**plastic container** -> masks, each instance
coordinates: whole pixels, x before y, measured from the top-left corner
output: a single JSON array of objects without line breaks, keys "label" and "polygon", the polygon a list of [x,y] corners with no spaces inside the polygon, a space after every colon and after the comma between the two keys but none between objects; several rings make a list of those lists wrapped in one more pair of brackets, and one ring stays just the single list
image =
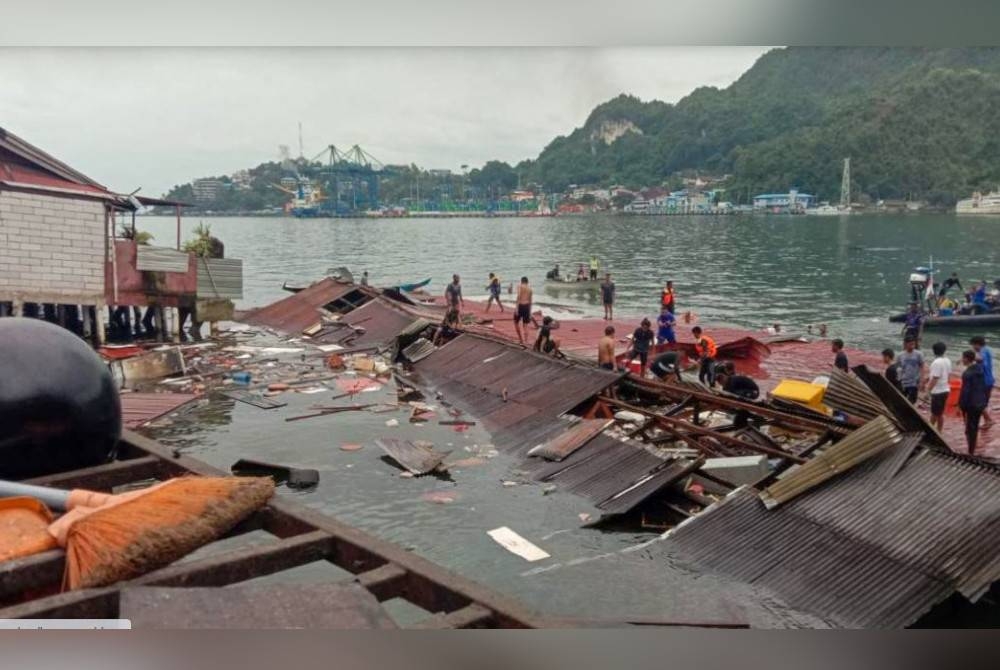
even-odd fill
[{"label": "plastic container", "polygon": [[957,407],[959,403],[960,393],[962,385],[961,379],[950,379],[949,382],[950,391],[946,403],[946,407],[951,408]]},{"label": "plastic container", "polygon": [[800,403],[823,412],[822,402],[826,387],[798,380],[785,379],[771,392],[772,396],[785,400]]},{"label": "plastic container", "polygon": [[627,365],[627,370],[631,373],[636,375],[640,374],[642,370],[640,362],[636,360],[631,362]]},{"label": "plastic container", "polygon": [[232,378],[236,383],[245,384],[249,384],[251,380],[251,373],[244,371],[241,371],[232,373]]}]

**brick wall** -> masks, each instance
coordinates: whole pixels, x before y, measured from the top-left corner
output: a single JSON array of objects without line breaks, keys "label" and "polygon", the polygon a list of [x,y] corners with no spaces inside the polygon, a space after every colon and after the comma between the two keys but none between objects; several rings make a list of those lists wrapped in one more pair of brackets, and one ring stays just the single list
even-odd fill
[{"label": "brick wall", "polygon": [[0,299],[18,297],[30,301],[32,296],[64,296],[67,303],[94,304],[95,299],[103,302],[105,245],[104,228],[104,205],[99,201],[4,190],[0,190]]}]

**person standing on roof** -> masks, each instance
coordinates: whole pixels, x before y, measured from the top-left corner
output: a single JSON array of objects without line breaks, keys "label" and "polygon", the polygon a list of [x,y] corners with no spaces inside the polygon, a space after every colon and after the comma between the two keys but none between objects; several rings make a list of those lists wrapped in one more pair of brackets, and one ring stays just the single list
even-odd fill
[{"label": "person standing on roof", "polygon": [[986,389],[987,402],[982,412],[983,421],[984,423],[983,428],[988,429],[992,427],[993,420],[989,412],[988,406],[995,380],[993,368],[992,351],[986,344],[984,336],[974,336],[968,341],[976,355],[976,358],[982,365]]},{"label": "person standing on roof", "polygon": [[600,286],[603,308],[604,306],[604,320],[610,321],[613,320],[613,308],[615,297],[615,285],[611,278],[610,272],[605,275],[605,280]]},{"label": "person standing on roof", "polygon": [[367,270],[364,270],[360,281],[360,285],[365,287],[369,286],[369,275]]},{"label": "person standing on roof", "polygon": [[676,337],[674,332],[674,328],[676,324],[676,319],[673,313],[669,311],[668,307],[665,305],[661,307],[661,312],[657,320],[657,345],[667,344],[676,345]]},{"label": "person standing on roof", "polygon": [[945,356],[946,346],[944,342],[938,342],[933,345],[932,350],[936,357],[930,365],[929,377],[923,388],[929,391],[931,400],[931,422],[939,432],[943,430],[943,417],[947,399],[950,393],[949,379],[951,374],[952,368],[950,360]]},{"label": "person standing on roof", "polygon": [[493,301],[497,304],[502,314],[504,312],[504,308],[501,302],[500,297],[502,291],[500,278],[492,272],[489,275],[489,282],[487,288],[489,295],[485,312],[489,312]]},{"label": "person standing on roof", "polygon": [[604,331],[604,335],[600,340],[598,344],[598,364],[600,368],[613,371],[615,368],[615,339],[614,341],[615,330],[613,326],[607,325]]},{"label": "person standing on roof", "polygon": [[701,327],[695,326],[692,330],[695,340],[694,348],[699,360],[699,381],[711,387],[715,385],[715,361],[717,353],[717,348],[714,340],[707,335],[704,335]]},{"label": "person standing on roof", "polygon": [[985,409],[988,405],[989,400],[983,364],[976,360],[976,351],[968,350],[962,353],[962,362],[966,369],[962,375],[962,383],[959,400],[959,407],[963,414],[965,419],[967,445],[969,454],[974,455],[976,450],[980,419]]},{"label": "person standing on roof", "polygon": [[589,277],[591,281],[597,280],[600,268],[600,264],[596,255],[592,255],[589,262],[589,269],[590,267]]},{"label": "person standing on roof", "polygon": [[924,361],[922,353],[916,349],[916,339],[911,337],[904,341],[904,350],[898,357],[900,372],[900,383],[902,387],[904,396],[914,405],[917,400],[918,392],[923,374]]},{"label": "person standing on roof", "polygon": [[849,367],[847,355],[844,351],[844,343],[842,339],[836,338],[831,343],[831,351],[835,354],[834,367],[846,373],[849,372]]},{"label": "person standing on roof", "polygon": [[884,373],[885,378],[902,394],[902,388],[899,378],[899,363],[894,361],[895,353],[891,348],[887,348],[882,351],[882,357],[883,361],[886,366]]},{"label": "person standing on roof", "polygon": [[464,309],[464,300],[462,294],[462,289],[459,275],[454,273],[452,282],[445,288],[445,296],[447,305],[452,309],[460,312],[460,308]]},{"label": "person standing on roof", "polygon": [[527,324],[532,321],[531,310],[533,295],[532,289],[530,288],[528,278],[523,276],[518,287],[514,319],[515,329],[521,344],[525,345],[525,332],[522,331],[522,323],[524,329],[527,330]]},{"label": "person standing on roof", "polygon": [[675,314],[675,295],[672,280],[667,280],[664,288],[663,288],[661,296],[661,306],[669,310],[671,314]]},{"label": "person standing on roof", "polygon": [[633,336],[632,348],[626,361],[626,366],[638,357],[640,364],[640,377],[644,377],[648,361],[648,355],[654,340],[654,334],[651,327],[651,323],[648,318],[644,318],[641,322],[640,327],[634,331]]}]

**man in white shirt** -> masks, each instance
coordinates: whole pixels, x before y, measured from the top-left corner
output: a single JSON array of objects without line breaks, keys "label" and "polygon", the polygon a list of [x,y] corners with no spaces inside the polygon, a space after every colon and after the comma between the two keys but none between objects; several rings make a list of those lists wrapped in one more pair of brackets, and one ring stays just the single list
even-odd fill
[{"label": "man in white shirt", "polygon": [[946,346],[943,342],[936,342],[932,348],[935,358],[931,364],[928,378],[924,385],[924,389],[929,389],[931,400],[931,422],[939,432],[943,430],[943,416],[950,390],[949,380],[952,369],[951,361],[945,356]]}]

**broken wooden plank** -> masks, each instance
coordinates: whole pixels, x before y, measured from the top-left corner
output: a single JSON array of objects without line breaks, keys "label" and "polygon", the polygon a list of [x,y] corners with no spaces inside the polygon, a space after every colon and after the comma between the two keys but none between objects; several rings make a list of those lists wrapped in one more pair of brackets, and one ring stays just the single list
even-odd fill
[{"label": "broken wooden plank", "polygon": [[184,356],[179,347],[170,347],[165,349],[151,351],[140,356],[112,361],[110,365],[113,375],[125,383],[129,383],[178,375],[184,375],[186,371]]},{"label": "broken wooden plank", "polygon": [[408,441],[392,438],[379,438],[374,441],[387,455],[408,471],[415,475],[424,475],[436,470],[446,470],[443,461],[452,451],[439,452],[430,447]]},{"label": "broken wooden plank", "polygon": [[273,409],[285,406],[288,403],[278,401],[272,398],[264,396],[260,393],[249,391],[235,390],[233,391],[226,391],[222,394],[232,399],[263,409]]},{"label": "broken wooden plank", "polygon": [[569,428],[547,442],[537,445],[527,452],[529,456],[536,456],[552,461],[560,461],[568,456],[586,444],[615,421],[607,419],[582,419],[574,424]]}]

